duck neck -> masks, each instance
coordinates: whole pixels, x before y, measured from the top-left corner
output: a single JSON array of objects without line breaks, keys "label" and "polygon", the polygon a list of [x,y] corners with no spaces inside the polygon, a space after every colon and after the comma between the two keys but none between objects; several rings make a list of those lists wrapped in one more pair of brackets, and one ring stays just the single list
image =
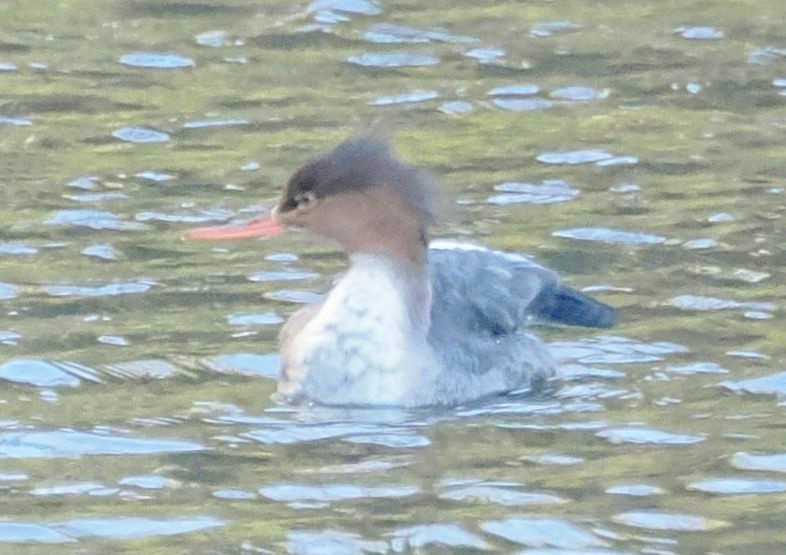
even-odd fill
[{"label": "duck neck", "polygon": [[356,252],[349,255],[350,267],[345,279],[350,279],[356,287],[365,287],[378,290],[379,295],[400,306],[390,307],[390,311],[406,315],[415,332],[426,336],[429,328],[432,298],[430,279],[425,248],[415,256],[402,257],[388,252]]}]

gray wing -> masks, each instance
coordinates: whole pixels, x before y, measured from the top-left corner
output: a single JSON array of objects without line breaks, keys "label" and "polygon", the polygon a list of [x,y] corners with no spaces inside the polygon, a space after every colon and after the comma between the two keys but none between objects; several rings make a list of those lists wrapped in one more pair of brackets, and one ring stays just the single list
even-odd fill
[{"label": "gray wing", "polygon": [[532,318],[566,324],[608,328],[616,322],[617,317],[614,309],[561,283],[556,273],[521,255],[503,253],[468,244],[439,240],[432,242],[428,253],[433,292],[432,322],[435,326],[456,330],[457,326],[469,331],[497,336],[514,333]]}]

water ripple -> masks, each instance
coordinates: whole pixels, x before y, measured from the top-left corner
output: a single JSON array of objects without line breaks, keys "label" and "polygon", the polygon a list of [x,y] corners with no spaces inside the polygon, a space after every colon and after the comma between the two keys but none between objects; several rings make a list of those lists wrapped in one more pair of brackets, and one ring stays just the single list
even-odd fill
[{"label": "water ripple", "polygon": [[772,395],[781,398],[786,398],[786,372],[777,373],[757,378],[735,381],[725,381],[718,384],[724,388],[735,393],[740,393],[752,395]]},{"label": "water ripple", "polygon": [[667,241],[665,237],[643,233],[615,229],[601,228],[572,228],[574,229],[559,230],[552,233],[552,236],[577,240],[601,242],[611,244],[640,245],[638,244],[649,245],[661,244]]},{"label": "water ripple", "polygon": [[553,102],[540,98],[497,98],[492,102],[497,106],[505,110],[516,112],[531,111],[551,108],[554,104]]},{"label": "water ripple", "polygon": [[606,542],[589,532],[562,519],[554,518],[510,518],[505,520],[483,522],[481,526],[482,530],[512,542],[532,547],[542,547],[546,546],[569,549],[580,549],[607,546]]},{"label": "water ripple", "polygon": [[399,52],[389,52],[387,53],[365,53],[348,57],[347,62],[364,67],[393,68],[398,67],[415,67],[435,65],[439,63],[439,59],[433,55],[421,53]]},{"label": "water ripple", "polygon": [[15,298],[17,295],[17,288],[13,285],[1,282],[0,283],[0,300],[5,300]]},{"label": "water ripple", "polygon": [[527,83],[525,84],[514,84],[496,87],[491,90],[486,94],[489,96],[529,96],[537,94],[541,88],[534,84]]},{"label": "water ripple", "polygon": [[504,49],[492,47],[487,47],[485,48],[474,48],[464,53],[464,56],[478,60],[481,63],[492,63],[499,60],[507,54]]},{"label": "water ripple", "polygon": [[49,527],[41,524],[16,522],[0,522],[0,543],[13,543],[26,544],[35,543],[48,544],[76,542],[76,540]]},{"label": "water ripple", "polygon": [[620,495],[638,497],[648,497],[648,496],[665,494],[666,491],[659,487],[646,484],[631,484],[629,485],[620,485],[609,487],[605,492],[612,495]]},{"label": "water ripple", "polygon": [[569,201],[577,196],[580,192],[571,187],[566,181],[557,179],[544,180],[541,184],[514,182],[507,182],[495,186],[494,190],[505,193],[488,197],[487,202],[491,204],[505,205],[514,204],[549,204]]},{"label": "water ripple", "polygon": [[612,517],[612,520],[620,524],[644,529],[663,531],[667,530],[674,531],[708,531],[725,525],[725,523],[709,520],[703,517],[695,515],[654,511],[632,511],[618,514]]},{"label": "water ripple", "polygon": [[732,457],[730,462],[733,467],[744,470],[767,471],[773,472],[786,473],[786,453],[764,454],[755,454],[744,452],[737,452]]},{"label": "water ripple", "polygon": [[388,542],[366,540],[357,534],[330,530],[317,531],[305,530],[287,532],[286,548],[288,553],[296,555],[358,555],[368,553],[384,554],[389,552]]},{"label": "water ripple", "polygon": [[113,296],[129,294],[138,294],[146,292],[152,287],[152,283],[139,281],[141,282],[129,282],[113,283],[101,286],[93,286],[50,285],[45,287],[45,291],[50,295],[60,297],[92,297]]},{"label": "water ripple", "polygon": [[230,354],[219,355],[204,361],[205,365],[212,370],[222,373],[275,379],[278,377],[280,369],[280,358],[278,354],[232,353]]},{"label": "water ripple", "polygon": [[123,141],[135,143],[158,143],[170,141],[170,135],[164,132],[142,127],[123,127],[117,129],[112,132],[112,136]]},{"label": "water ripple", "polygon": [[35,255],[38,251],[36,248],[30,247],[24,244],[20,243],[0,243],[0,255]]},{"label": "water ripple", "polygon": [[94,230],[134,231],[145,229],[143,224],[121,220],[119,216],[113,213],[104,211],[77,209],[79,210],[61,210],[44,223],[48,225],[63,225],[79,227],[85,227]]},{"label": "water ripple", "polygon": [[195,63],[193,59],[187,58],[174,53],[142,52],[134,52],[121,56],[119,59],[120,63],[128,66],[135,67],[162,69],[173,69],[194,67]]},{"label": "water ripple", "polygon": [[388,23],[378,23],[371,26],[363,36],[368,42],[388,44],[403,43],[427,43],[432,42],[459,43],[471,43],[478,42],[478,39],[472,37],[452,34],[443,29],[420,29]]},{"label": "water ripple", "polygon": [[624,427],[609,428],[596,433],[596,436],[606,440],[614,444],[640,444],[663,445],[689,445],[703,442],[706,438],[701,436],[685,434],[681,434],[655,429],[643,426],[628,426]]},{"label": "water ripple", "polygon": [[724,33],[721,31],[709,26],[682,26],[673,31],[684,38],[694,40],[716,40],[724,38]]},{"label": "water ripple", "polygon": [[721,495],[765,494],[766,493],[781,493],[786,492],[786,482],[736,478],[714,478],[691,483],[686,486],[688,490]]},{"label": "water ripple", "polygon": [[563,21],[559,20],[557,21],[539,22],[531,27],[530,34],[535,37],[549,37],[559,33],[571,32],[581,29],[581,25],[568,21]]},{"label": "water ripple", "polygon": [[170,519],[157,519],[137,517],[95,518],[83,518],[71,520],[55,525],[56,529],[71,537],[80,538],[127,539],[135,539],[160,536],[167,536],[184,534],[224,526],[224,521],[208,516],[194,516]]},{"label": "water ripple", "polygon": [[[32,359],[13,359],[0,365],[0,379],[11,382],[39,387],[78,387],[82,382],[74,373],[83,376],[94,376],[94,370],[71,362],[60,362]],[[97,377],[90,381],[100,381]]]},{"label": "water ripple", "polygon": [[396,95],[379,97],[369,103],[370,105],[379,106],[383,106],[414,103],[422,102],[439,98],[439,93],[435,91],[429,91],[418,90]]},{"label": "water ripple", "polygon": [[111,244],[93,244],[95,245],[90,245],[81,250],[81,254],[91,258],[96,258],[101,260],[112,261],[118,259],[118,254]]},{"label": "water ripple", "polygon": [[392,533],[391,548],[396,552],[404,553],[413,550],[417,552],[432,545],[435,548],[443,548],[481,550],[489,549],[488,544],[480,537],[467,531],[455,524],[428,524],[399,529]]},{"label": "water ripple", "polygon": [[0,115],[0,125],[25,126],[32,126],[32,121],[28,119],[24,119],[20,118],[4,116]]},{"label": "water ripple", "polygon": [[395,498],[412,496],[419,492],[419,488],[415,486],[383,486],[375,487],[350,484],[308,485],[287,483],[267,486],[259,488],[259,494],[268,499],[281,502],[301,502],[305,501],[328,502],[358,499],[383,498]]},{"label": "water ripple", "polygon": [[770,312],[774,311],[776,307],[773,303],[763,302],[741,302],[705,296],[687,295],[681,295],[673,298],[670,302],[671,305],[684,310],[703,311],[712,311],[736,309],[747,309],[759,311]]},{"label": "water ripple", "polygon": [[587,101],[607,98],[609,94],[609,90],[599,90],[585,86],[566,86],[554,90],[548,95],[551,97],[556,99],[578,101]]},{"label": "water ripple", "polygon": [[315,0],[308,6],[307,11],[311,13],[318,12],[326,10],[353,13],[371,16],[378,15],[382,13],[379,3],[375,0]]},{"label": "water ripple", "polygon": [[522,484],[506,482],[489,482],[469,480],[467,481],[457,481],[458,486],[449,487],[443,493],[439,494],[439,498],[455,501],[483,503],[492,503],[508,507],[521,506],[562,504],[568,501],[555,495],[545,493],[522,491]]},{"label": "water ripple", "polygon": [[205,449],[201,444],[180,440],[138,438],[127,436],[123,437],[65,430],[54,431],[8,432],[0,434],[0,458],[26,459],[31,458],[71,458],[92,455],[144,455],[201,451]]},{"label": "water ripple", "polygon": [[458,100],[457,101],[449,101],[444,103],[439,106],[438,110],[443,113],[450,115],[458,115],[472,113],[475,110],[471,102]]}]

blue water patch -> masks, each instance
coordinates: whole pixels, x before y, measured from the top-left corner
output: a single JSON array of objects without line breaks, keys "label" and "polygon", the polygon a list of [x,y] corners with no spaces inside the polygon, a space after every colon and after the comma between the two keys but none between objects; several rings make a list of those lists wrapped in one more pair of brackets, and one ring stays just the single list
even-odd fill
[{"label": "blue water patch", "polygon": [[396,498],[412,496],[421,491],[415,486],[361,486],[354,484],[341,484],[315,485],[293,484],[289,483],[264,486],[259,489],[259,494],[268,499],[281,502],[313,501],[322,502],[330,502],[346,500],[378,498]]},{"label": "blue water patch", "polygon": [[0,365],[0,380],[39,387],[78,387],[82,381],[68,370],[77,366],[72,363],[61,363],[43,360],[31,359],[13,359]]},{"label": "blue water patch", "polygon": [[675,29],[674,32],[684,38],[694,40],[718,40],[724,38],[724,33],[716,28],[708,26],[684,26]]},{"label": "blue water patch", "polygon": [[773,303],[752,301],[742,302],[705,296],[687,295],[680,295],[670,300],[671,305],[684,310],[705,311],[713,311],[735,309],[748,309],[769,312],[774,311],[776,307]]},{"label": "blue water patch", "polygon": [[216,127],[241,126],[249,125],[251,121],[244,119],[210,119],[208,120],[195,120],[184,123],[182,128],[189,129],[209,128]]},{"label": "blue water patch", "polygon": [[485,48],[474,48],[464,53],[464,56],[475,59],[482,63],[491,63],[499,60],[507,54],[504,49],[492,47],[487,47]]},{"label": "blue water patch", "polygon": [[196,516],[168,519],[157,519],[138,517],[90,518],[74,519],[54,525],[56,529],[74,538],[132,539],[137,539],[150,537],[178,535],[224,526],[224,521],[208,516]]},{"label": "blue water patch", "polygon": [[582,150],[569,150],[545,152],[536,157],[538,161],[549,164],[559,164],[574,165],[592,163],[613,158],[612,154],[604,150],[596,149],[586,149]]},{"label": "blue water patch", "polygon": [[455,524],[425,524],[399,529],[388,535],[392,537],[390,544],[393,551],[397,553],[419,552],[430,547],[438,550],[446,548],[450,548],[462,552],[467,549],[485,551],[489,549],[489,545],[480,537],[467,531]]},{"label": "blue water patch", "polygon": [[445,102],[439,106],[438,110],[443,113],[450,115],[458,115],[467,114],[473,112],[474,110],[473,104],[467,101],[462,101],[451,101]]},{"label": "blue water patch", "polygon": [[158,143],[170,141],[170,135],[164,132],[142,127],[121,127],[112,132],[112,136],[123,141],[135,143]]},{"label": "blue water patch", "polygon": [[607,546],[606,542],[592,533],[565,520],[556,518],[510,518],[505,520],[489,521],[482,523],[480,528],[489,533],[501,537],[508,541],[532,547],[542,547],[546,546],[567,549],[582,549]]},{"label": "blue water patch", "polygon": [[530,31],[530,35],[537,37],[549,37],[561,33],[576,31],[581,29],[581,25],[568,21],[560,20],[554,21],[540,22],[533,25]]},{"label": "blue water patch", "polygon": [[435,91],[429,91],[418,90],[398,95],[379,97],[369,103],[370,105],[379,106],[383,106],[414,103],[422,102],[439,98],[439,93]]},{"label": "blue water patch", "polygon": [[99,286],[50,285],[43,288],[49,295],[61,297],[94,297],[113,296],[129,294],[139,294],[148,291],[153,285],[147,282],[127,282],[123,283],[115,283]]},{"label": "blue water patch", "polygon": [[277,282],[300,281],[306,281],[316,279],[320,275],[315,273],[299,270],[293,268],[289,268],[281,271],[266,271],[254,273],[247,276],[247,279],[252,282]]},{"label": "blue water patch", "polygon": [[767,471],[773,472],[786,473],[786,452],[782,453],[766,454],[740,452],[736,452],[732,457],[730,462],[733,467],[744,470]]},{"label": "blue water patch", "polygon": [[193,59],[187,58],[174,53],[144,52],[134,52],[121,56],[119,59],[120,63],[128,66],[137,67],[159,69],[174,69],[194,67],[195,63]]},{"label": "blue water patch", "polygon": [[710,374],[725,374],[730,373],[728,369],[722,367],[716,363],[712,362],[698,362],[694,363],[681,365],[670,365],[665,368],[665,371],[671,373],[681,375]]},{"label": "blue water patch", "polygon": [[574,229],[559,230],[552,233],[552,236],[577,240],[603,242],[601,243],[632,245],[655,245],[664,243],[666,239],[665,237],[643,233],[622,230],[603,228],[572,228]]},{"label": "blue water patch", "polygon": [[112,436],[93,433],[64,430],[56,431],[36,431],[0,433],[0,458],[71,458],[89,455],[143,455],[202,451],[206,448],[197,443],[181,440],[139,438],[127,436]]},{"label": "blue water patch", "polygon": [[494,98],[493,103],[498,107],[508,111],[519,112],[532,111],[551,108],[554,104],[553,102],[540,98]]},{"label": "blue water patch", "polygon": [[150,170],[145,170],[134,175],[137,177],[148,180],[158,182],[162,182],[171,180],[175,178],[175,176],[167,173]]},{"label": "blue water patch", "polygon": [[38,543],[45,544],[68,543],[77,541],[72,538],[44,525],[32,523],[10,522],[0,522],[0,543],[16,543],[33,544]]},{"label": "blue water patch", "polygon": [[241,312],[232,314],[227,317],[227,320],[230,325],[247,326],[265,326],[281,324],[284,320],[281,316],[274,312],[270,311],[271,312],[257,313]]},{"label": "blue water patch", "polygon": [[155,475],[141,475],[137,476],[128,476],[118,481],[118,485],[128,486],[151,490],[159,490],[175,488],[181,484],[177,481],[163,476]]},{"label": "blue water patch", "polygon": [[632,511],[616,515],[611,519],[620,524],[638,528],[643,528],[651,530],[666,531],[706,531],[717,527],[723,523],[710,521],[698,515],[652,511]]},{"label": "blue water patch", "polygon": [[565,202],[574,198],[580,193],[564,180],[556,179],[554,180],[544,180],[541,184],[514,182],[506,182],[495,186],[494,189],[503,194],[491,195],[486,201],[491,204],[505,205],[514,204],[547,204]]},{"label": "blue water patch", "polygon": [[324,296],[322,294],[310,291],[285,289],[263,294],[264,298],[275,301],[288,302],[300,304],[309,304],[320,301]]},{"label": "blue water patch", "polygon": [[401,67],[415,67],[435,65],[439,63],[439,59],[433,55],[421,53],[401,52],[389,52],[387,53],[365,53],[348,57],[347,61],[353,64],[366,67],[390,68]]},{"label": "blue water patch", "polygon": [[734,478],[714,478],[691,483],[686,486],[688,490],[721,495],[765,494],[766,493],[781,493],[786,492],[786,482],[780,481]]},{"label": "blue water patch", "polygon": [[206,31],[195,36],[195,40],[199,45],[214,48],[220,48],[227,45],[227,32],[222,30],[215,30],[211,31]]},{"label": "blue water patch", "polygon": [[786,371],[760,377],[736,381],[725,381],[720,384],[721,387],[733,392],[754,395],[772,395],[781,398],[786,398]]},{"label": "blue water patch", "polygon": [[134,219],[139,222],[144,222],[153,221],[171,223],[193,223],[224,222],[233,216],[234,212],[228,210],[214,209],[191,212],[166,213],[151,211],[146,211],[137,213]]},{"label": "blue water patch", "polygon": [[702,436],[675,433],[651,428],[643,426],[627,426],[621,427],[609,428],[596,433],[596,436],[606,440],[614,444],[641,444],[664,445],[689,445],[703,442],[706,438]]},{"label": "blue water patch", "polygon": [[276,379],[280,371],[280,358],[278,354],[233,353],[220,355],[214,357],[206,360],[205,363],[209,368],[215,371],[228,374],[235,374],[245,376],[252,376]]},{"label": "blue water patch", "polygon": [[31,247],[21,243],[0,243],[0,255],[33,255],[37,253],[38,249]]},{"label": "blue water patch", "polygon": [[81,254],[88,257],[108,261],[112,261],[118,259],[118,253],[111,244],[94,244],[88,246],[81,250]]},{"label": "blue water patch", "polygon": [[487,94],[489,96],[529,96],[534,95],[540,92],[540,87],[534,84],[526,83],[524,84],[514,84],[496,87],[490,90]]},{"label": "blue water patch", "polygon": [[378,1],[374,0],[315,0],[308,6],[307,11],[311,13],[326,10],[360,14],[365,15],[379,15],[382,11]]},{"label": "blue water patch", "polygon": [[85,209],[77,209],[73,210],[60,210],[44,223],[48,225],[62,225],[78,227],[85,227],[94,230],[132,231],[146,229],[142,224],[138,223],[121,220],[119,216],[111,212]]},{"label": "blue water patch", "polygon": [[626,485],[619,485],[610,487],[604,492],[611,495],[619,495],[637,497],[647,497],[649,496],[665,494],[666,491],[659,487],[646,484],[630,484]]},{"label": "blue water patch", "polygon": [[509,507],[548,505],[562,504],[568,501],[554,494],[526,491],[521,484],[506,482],[466,481],[470,483],[462,482],[456,486],[448,486],[444,492],[439,494],[440,498],[454,501],[482,503],[486,504],[491,503]]},{"label": "blue water patch", "polygon": [[0,283],[0,300],[5,300],[15,298],[17,295],[17,288],[13,285],[1,282]]},{"label": "blue water patch", "polygon": [[434,42],[457,43],[471,43],[478,42],[478,39],[472,37],[452,34],[442,29],[421,29],[388,23],[378,23],[371,26],[364,35],[365,40],[375,43],[389,44],[406,43],[425,43]]},{"label": "blue water patch", "polygon": [[0,125],[25,126],[32,126],[32,121],[28,119],[25,119],[0,115]]},{"label": "blue water patch", "polygon": [[107,192],[100,192],[82,193],[66,195],[63,195],[64,198],[78,202],[89,203],[96,203],[121,200],[127,200],[130,196],[116,191],[109,191]]},{"label": "blue water patch", "polygon": [[585,86],[567,86],[553,90],[549,96],[556,99],[578,101],[588,101],[606,98],[608,95],[608,91],[604,90],[599,90]]},{"label": "blue water patch", "polygon": [[333,530],[315,531],[311,530],[288,531],[286,546],[287,552],[291,554],[306,555],[342,555],[346,554],[358,555],[366,553],[374,553],[383,554],[389,552],[389,547],[386,541],[368,540],[357,534]]}]

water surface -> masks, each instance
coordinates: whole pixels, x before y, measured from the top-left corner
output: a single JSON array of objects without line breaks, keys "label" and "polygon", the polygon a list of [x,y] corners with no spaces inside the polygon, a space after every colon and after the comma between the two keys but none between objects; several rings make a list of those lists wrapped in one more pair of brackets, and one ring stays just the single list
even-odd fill
[{"label": "water surface", "polygon": [[[784,331],[786,51],[782,1],[699,1],[431,2],[380,0],[51,2],[33,0],[0,5],[0,381],[0,553],[319,553],[452,552],[593,553],[780,553],[786,540],[786,352]],[[438,174],[452,206],[436,235],[479,241],[507,251],[528,253],[621,311],[621,323],[611,331],[540,327],[567,379],[553,395],[502,397],[446,411],[346,410],[280,407],[271,401],[278,364],[275,338],[282,321],[302,304],[319,298],[344,262],[330,247],[297,233],[266,241],[205,245],[181,241],[189,227],[251,218],[270,209],[289,173],[379,116],[395,123],[399,152]]]}]

